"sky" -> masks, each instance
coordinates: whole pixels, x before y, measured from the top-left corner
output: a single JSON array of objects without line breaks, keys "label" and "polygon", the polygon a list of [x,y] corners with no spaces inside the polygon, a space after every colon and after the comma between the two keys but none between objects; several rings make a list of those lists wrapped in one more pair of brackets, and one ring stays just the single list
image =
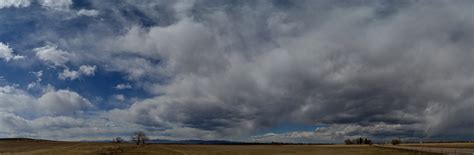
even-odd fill
[{"label": "sky", "polygon": [[474,2],[467,0],[409,0],[403,1],[379,0],[113,0],[0,0],[0,137],[26,137],[59,140],[108,140],[118,136],[128,138],[134,131],[145,131],[151,138],[179,140],[189,139],[261,142],[304,142],[341,143],[344,139],[362,136],[381,141],[396,138],[411,140],[474,140],[474,53]]}]

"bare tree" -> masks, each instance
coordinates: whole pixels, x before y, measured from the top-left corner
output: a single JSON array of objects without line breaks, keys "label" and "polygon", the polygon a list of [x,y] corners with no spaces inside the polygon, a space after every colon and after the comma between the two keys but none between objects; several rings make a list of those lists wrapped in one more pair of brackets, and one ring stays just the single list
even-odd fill
[{"label": "bare tree", "polygon": [[143,144],[141,145],[145,145],[145,144],[148,139],[148,138],[144,132],[143,131],[140,131],[136,132],[132,135],[131,140],[137,144],[138,145]]},{"label": "bare tree", "polygon": [[344,141],[346,145],[350,145],[355,143],[351,140],[351,139],[347,139]]}]

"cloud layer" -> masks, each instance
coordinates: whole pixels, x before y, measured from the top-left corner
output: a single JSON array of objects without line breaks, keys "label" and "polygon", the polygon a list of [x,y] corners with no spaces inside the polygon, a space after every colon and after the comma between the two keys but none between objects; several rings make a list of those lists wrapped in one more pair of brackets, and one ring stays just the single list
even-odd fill
[{"label": "cloud layer", "polygon": [[[83,76],[103,76],[107,73],[118,73],[123,81],[117,81],[110,88],[112,92],[86,98],[74,91],[65,89],[44,91],[38,97],[11,85],[2,87],[4,96],[13,97],[0,102],[0,111],[14,122],[3,121],[6,127],[0,133],[12,133],[14,128],[42,128],[42,124],[35,124],[34,120],[50,118],[59,124],[68,119],[74,119],[79,123],[65,125],[68,134],[73,128],[82,127],[81,121],[106,122],[115,125],[96,132],[123,134],[138,129],[146,130],[156,137],[179,139],[197,138],[204,139],[223,139],[257,141],[326,142],[338,142],[349,137],[366,136],[376,139],[387,139],[400,136],[407,138],[471,135],[473,120],[469,115],[474,107],[472,96],[474,85],[472,65],[474,54],[474,21],[472,13],[472,2],[414,1],[401,2],[381,1],[372,2],[354,1],[252,1],[245,2],[177,1],[150,2],[129,0],[112,5],[101,1],[90,1],[86,7],[80,7],[71,0],[53,4],[45,0],[40,3],[44,11],[56,12],[45,16],[56,19],[58,11],[72,12],[79,16],[58,19],[73,23],[83,23],[80,28],[64,32],[62,28],[46,29],[36,33],[43,36],[29,53],[42,64],[53,70],[54,78],[75,80]],[[29,100],[43,110],[35,116],[26,116],[19,113],[22,109],[11,103],[16,100]],[[271,131],[281,125],[288,124],[320,125],[310,130],[298,130],[279,133]],[[5,43],[0,45],[0,57],[7,61],[15,59],[12,49]],[[148,95],[134,97],[130,90],[142,91]],[[103,98],[111,98],[110,102],[118,100],[127,105],[112,105]],[[134,126],[127,129],[124,125]]]},{"label": "cloud layer", "polygon": [[[283,122],[293,122],[315,124],[355,124],[365,128],[381,123],[400,126],[418,126],[416,132],[424,132],[428,134],[440,134],[444,132],[452,132],[447,128],[443,128],[446,117],[440,116],[433,120],[428,118],[442,114],[451,107],[464,106],[473,107],[463,102],[468,102],[472,81],[472,70],[466,68],[472,59],[473,23],[468,7],[461,4],[427,3],[415,3],[399,8],[391,13],[382,14],[377,6],[361,6],[339,7],[321,12],[317,17],[307,6],[319,5],[309,1],[308,4],[299,4],[290,10],[274,13],[279,9],[266,3],[249,6],[245,4],[231,11],[217,9],[197,17],[185,17],[170,25],[147,28],[132,27],[117,43],[127,50],[152,59],[160,59],[165,62],[161,67],[174,79],[165,85],[156,86],[163,95],[136,103],[127,111],[134,117],[136,123],[157,126],[176,125],[204,130],[210,130],[225,135],[268,128]],[[455,113],[461,115],[451,119],[467,120],[461,113]],[[238,16],[253,18],[231,18]],[[420,124],[424,124],[427,128],[422,128]]]}]

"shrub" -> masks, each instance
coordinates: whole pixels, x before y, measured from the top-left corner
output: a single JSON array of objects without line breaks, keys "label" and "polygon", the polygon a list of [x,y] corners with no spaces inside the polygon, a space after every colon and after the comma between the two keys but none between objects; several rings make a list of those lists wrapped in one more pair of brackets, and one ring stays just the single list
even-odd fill
[{"label": "shrub", "polygon": [[391,141],[392,145],[397,145],[401,143],[401,141],[397,139],[394,139]]}]

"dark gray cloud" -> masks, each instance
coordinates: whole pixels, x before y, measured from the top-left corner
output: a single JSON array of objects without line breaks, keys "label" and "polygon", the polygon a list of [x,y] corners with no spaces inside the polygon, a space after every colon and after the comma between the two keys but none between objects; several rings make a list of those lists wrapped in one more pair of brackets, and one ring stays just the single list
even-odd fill
[{"label": "dark gray cloud", "polygon": [[[471,13],[472,6],[470,2],[414,2],[394,5],[381,2],[352,4],[340,3],[301,2],[284,9],[270,2],[260,2],[231,5],[223,4],[200,10],[201,2],[194,5],[200,14],[194,14],[193,6],[175,24],[145,28],[133,28],[118,41],[123,47],[147,57],[159,57],[164,63],[160,66],[168,76],[174,77],[167,83],[156,86],[161,95],[135,104],[127,111],[136,117],[137,123],[160,126],[175,125],[213,131],[226,135],[235,130],[249,132],[261,128],[268,128],[282,122],[295,122],[311,124],[356,124],[368,128],[378,123],[405,126],[418,126],[414,130],[418,132],[426,131],[427,136],[436,131],[456,127],[468,134],[467,123],[446,123],[444,115],[436,120],[430,119],[433,108],[439,108],[464,106],[471,107],[467,102],[471,93],[473,70],[469,69],[473,56],[473,21]],[[446,118],[463,122],[463,111]],[[427,129],[419,124],[429,125]]]}]

